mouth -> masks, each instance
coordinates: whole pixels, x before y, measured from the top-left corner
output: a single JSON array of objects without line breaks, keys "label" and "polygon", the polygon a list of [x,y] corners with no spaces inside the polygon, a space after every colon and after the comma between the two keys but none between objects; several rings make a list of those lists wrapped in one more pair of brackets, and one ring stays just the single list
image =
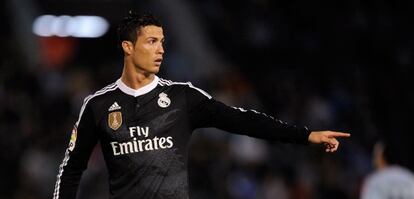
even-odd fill
[{"label": "mouth", "polygon": [[163,60],[163,58],[159,58],[155,60],[155,64],[156,66],[160,66]]}]

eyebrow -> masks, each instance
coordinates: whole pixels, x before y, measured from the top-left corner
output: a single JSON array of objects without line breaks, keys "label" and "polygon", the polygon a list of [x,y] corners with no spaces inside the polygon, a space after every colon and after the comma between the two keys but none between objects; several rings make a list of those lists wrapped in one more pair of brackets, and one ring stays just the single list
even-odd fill
[{"label": "eyebrow", "polygon": [[165,40],[163,36],[161,39],[157,37],[150,36],[146,38],[148,39],[152,39],[161,40]]}]

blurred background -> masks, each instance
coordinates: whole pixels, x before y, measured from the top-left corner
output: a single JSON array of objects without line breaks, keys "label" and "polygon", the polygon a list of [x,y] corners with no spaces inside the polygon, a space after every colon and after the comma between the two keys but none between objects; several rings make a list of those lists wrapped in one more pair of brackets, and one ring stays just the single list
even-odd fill
[{"label": "blurred background", "polygon": [[[84,97],[120,78],[123,63],[122,54],[117,45],[116,27],[129,10],[140,12],[151,12],[162,20],[166,41],[164,61],[159,76],[176,81],[189,81],[229,105],[258,110],[293,124],[305,125],[314,130],[327,129],[350,132],[352,139],[342,139],[339,151],[334,154],[326,154],[321,147],[275,143],[223,132],[216,129],[200,129],[195,132],[191,140],[189,162],[191,191],[196,198],[243,199],[256,199],[359,198],[362,182],[374,169],[372,163],[372,146],[378,139],[383,138],[392,145],[401,165],[413,170],[412,115],[414,106],[412,69],[413,65],[414,30],[412,25],[414,2],[400,3],[380,1],[369,3],[355,0],[326,2],[312,1],[281,1],[259,0],[224,1],[152,0],[142,1],[124,0],[5,0],[0,2],[0,58],[0,199],[38,199],[51,198],[59,165],[62,161],[73,125],[77,118]],[[88,170],[84,173],[79,192],[79,198],[102,199],[108,196],[107,172],[98,145],[90,160]]]}]

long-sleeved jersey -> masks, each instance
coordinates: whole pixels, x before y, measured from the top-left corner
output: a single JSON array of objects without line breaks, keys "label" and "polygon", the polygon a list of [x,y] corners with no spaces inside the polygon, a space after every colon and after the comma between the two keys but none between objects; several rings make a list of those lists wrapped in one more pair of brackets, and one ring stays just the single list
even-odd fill
[{"label": "long-sleeved jersey", "polygon": [[59,168],[54,191],[54,199],[75,198],[82,172],[86,169],[90,155],[95,145],[99,140],[109,175],[109,190],[111,199],[188,199],[187,156],[187,149],[191,135],[194,129],[205,127],[215,127],[233,133],[241,134],[264,139],[303,144],[307,144],[310,131],[305,127],[299,128],[253,110],[231,107],[213,99],[210,95],[189,83],[174,82],[156,77],[151,83],[137,90],[127,87],[120,79],[91,95],[85,98],[79,117],[72,131],[71,138],[62,163]]}]

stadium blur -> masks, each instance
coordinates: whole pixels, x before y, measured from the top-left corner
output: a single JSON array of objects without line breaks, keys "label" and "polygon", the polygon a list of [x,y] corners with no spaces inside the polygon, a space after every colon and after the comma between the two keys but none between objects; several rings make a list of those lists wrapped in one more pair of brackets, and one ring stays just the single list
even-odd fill
[{"label": "stadium blur", "polygon": [[[189,161],[191,191],[198,199],[267,199],[358,198],[364,178],[373,171],[371,158],[372,146],[377,139],[384,138],[394,146],[394,152],[401,165],[414,169],[412,119],[414,96],[412,73],[413,62],[414,30],[412,23],[414,3],[399,4],[395,2],[378,1],[370,3],[362,1],[282,1],[260,0],[225,1],[153,0],[139,1],[127,0],[1,0],[0,58],[0,199],[51,199],[58,169],[69,141],[70,132],[79,112],[84,97],[120,78],[122,68],[122,53],[117,44],[116,27],[129,10],[153,13],[161,19],[166,37],[165,58],[159,76],[176,81],[189,81],[229,105],[259,110],[291,123],[303,125],[316,130],[328,129],[352,133],[351,139],[342,139],[339,151],[333,154],[324,153],[321,147],[275,143],[227,133],[214,129],[202,129],[195,132],[191,142]],[[102,199],[108,196],[107,172],[98,145],[90,159],[89,166],[82,179],[79,192],[80,199]]]}]

